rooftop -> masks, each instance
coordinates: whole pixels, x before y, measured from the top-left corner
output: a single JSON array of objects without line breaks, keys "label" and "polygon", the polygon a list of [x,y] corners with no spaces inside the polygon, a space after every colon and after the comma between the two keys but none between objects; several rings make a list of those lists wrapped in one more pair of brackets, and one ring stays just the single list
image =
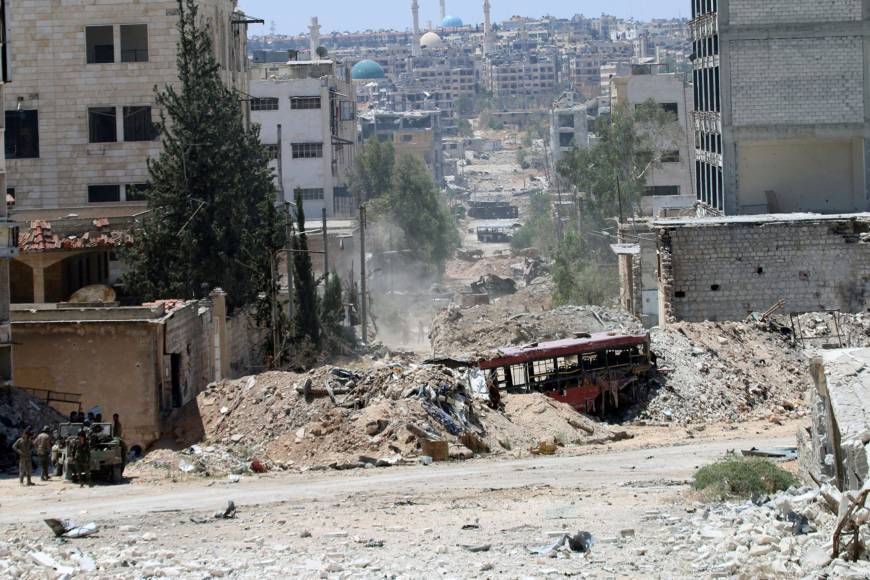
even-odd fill
[{"label": "rooftop", "polygon": [[843,221],[857,220],[862,221],[870,221],[870,213],[838,214],[793,213],[791,214],[770,214],[727,216],[718,216],[683,218],[669,218],[655,219],[652,224],[657,227],[686,227],[739,225],[788,224],[806,222]]}]

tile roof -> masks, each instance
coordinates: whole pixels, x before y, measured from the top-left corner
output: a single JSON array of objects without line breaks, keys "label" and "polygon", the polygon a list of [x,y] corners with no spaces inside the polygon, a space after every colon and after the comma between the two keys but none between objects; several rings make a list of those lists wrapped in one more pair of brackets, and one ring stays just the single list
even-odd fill
[{"label": "tile roof", "polygon": [[32,253],[56,250],[75,250],[101,248],[116,248],[131,245],[132,237],[128,230],[113,230],[109,228],[111,222],[106,218],[98,218],[72,232],[60,233],[54,231],[50,222],[44,220],[32,221],[26,229],[22,228],[19,234],[19,248],[22,253]]}]

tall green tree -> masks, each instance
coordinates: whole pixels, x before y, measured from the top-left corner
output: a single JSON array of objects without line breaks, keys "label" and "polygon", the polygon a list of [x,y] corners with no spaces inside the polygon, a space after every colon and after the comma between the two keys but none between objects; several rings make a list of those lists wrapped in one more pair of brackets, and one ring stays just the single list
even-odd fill
[{"label": "tall green tree", "polygon": [[293,237],[292,250],[294,273],[294,291],[295,301],[294,324],[295,338],[297,342],[307,342],[309,346],[315,349],[319,348],[321,335],[317,291],[305,228],[305,217],[302,192],[300,188],[295,191],[296,209],[296,231]]},{"label": "tall green tree", "polygon": [[418,259],[435,267],[439,272],[443,271],[445,263],[459,245],[459,237],[455,223],[448,209],[442,201],[427,167],[419,158],[407,153],[400,156],[396,164],[391,193],[389,197],[389,211],[394,222],[402,231],[409,248]]},{"label": "tall green tree", "polygon": [[392,142],[381,143],[376,137],[372,137],[366,144],[354,160],[354,168],[350,178],[350,189],[359,201],[363,202],[383,196],[391,191],[393,173],[396,159],[396,152]]},{"label": "tall green tree", "polygon": [[640,105],[633,111],[624,107],[616,109],[609,119],[600,119],[597,128],[598,143],[594,146],[580,149],[575,148],[560,160],[556,168],[560,177],[571,186],[588,195],[587,205],[593,219],[599,222],[615,216],[630,217],[638,213],[641,198],[649,175],[661,162],[664,155],[678,149],[683,133],[674,114],[653,101],[649,101]]},{"label": "tall green tree", "polygon": [[274,254],[284,243],[283,227],[275,205],[275,193],[266,150],[259,141],[259,128],[246,125],[241,103],[244,98],[222,82],[220,68],[213,54],[210,30],[199,16],[195,0],[178,0],[179,38],[177,56],[178,86],[169,85],[156,90],[156,100],[161,110],[158,128],[162,137],[162,151],[158,157],[149,161],[150,181],[144,193],[150,210],[134,230],[134,241],[128,256],[131,270],[125,281],[128,291],[142,299],[198,297],[204,285],[226,289],[231,307],[256,302],[261,292],[272,292],[271,263]]}]

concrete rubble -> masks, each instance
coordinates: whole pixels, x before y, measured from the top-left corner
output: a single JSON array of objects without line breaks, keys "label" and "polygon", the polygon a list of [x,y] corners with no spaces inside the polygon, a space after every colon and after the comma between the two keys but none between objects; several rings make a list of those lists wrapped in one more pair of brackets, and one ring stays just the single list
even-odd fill
[{"label": "concrete rubble", "polygon": [[268,470],[306,470],[381,467],[426,460],[429,442],[443,442],[446,459],[465,459],[488,454],[528,454],[544,441],[559,447],[599,443],[626,437],[625,433],[579,414],[569,406],[540,394],[502,396],[500,409],[491,409],[481,378],[466,370],[455,370],[438,365],[386,362],[369,369],[350,370],[324,366],[302,375],[276,372],[213,385],[197,398],[197,411],[203,431],[196,443],[181,451],[156,450],[128,468],[128,474],[178,477],[187,474],[205,476],[251,473],[256,462]]}]

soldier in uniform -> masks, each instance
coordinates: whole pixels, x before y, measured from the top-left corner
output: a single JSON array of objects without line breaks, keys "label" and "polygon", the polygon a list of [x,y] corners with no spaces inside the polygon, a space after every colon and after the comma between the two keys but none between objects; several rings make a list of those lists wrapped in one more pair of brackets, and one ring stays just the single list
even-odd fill
[{"label": "soldier in uniform", "polygon": [[49,473],[50,457],[52,446],[52,439],[49,433],[50,429],[46,425],[41,432],[34,440],[34,446],[40,462],[41,472],[41,480],[46,481],[50,479]]},{"label": "soldier in uniform", "polygon": [[32,458],[33,442],[31,438],[31,433],[29,428],[24,431],[22,435],[13,445],[13,450],[19,455],[19,481],[22,486],[26,477],[27,482],[26,486],[34,486],[31,480],[32,470]]},{"label": "soldier in uniform", "polygon": [[90,463],[90,446],[87,435],[84,431],[80,431],[74,445],[73,452],[77,475],[80,487],[84,487],[86,479],[89,486],[92,487]]}]

